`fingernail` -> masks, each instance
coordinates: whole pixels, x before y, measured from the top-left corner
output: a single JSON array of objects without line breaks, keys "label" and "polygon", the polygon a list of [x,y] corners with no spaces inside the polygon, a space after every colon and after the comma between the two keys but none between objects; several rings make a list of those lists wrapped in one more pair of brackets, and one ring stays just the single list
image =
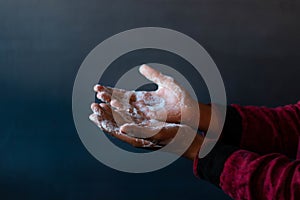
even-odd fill
[{"label": "fingernail", "polygon": [[91,106],[91,108],[94,113],[99,115],[100,113],[100,111],[98,105],[95,103],[94,102]]},{"label": "fingernail", "polygon": [[96,92],[103,90],[104,87],[98,84],[96,84],[93,89],[94,89],[95,93]]},{"label": "fingernail", "polygon": [[96,84],[93,88],[93,89],[96,93],[98,90],[99,84]]}]

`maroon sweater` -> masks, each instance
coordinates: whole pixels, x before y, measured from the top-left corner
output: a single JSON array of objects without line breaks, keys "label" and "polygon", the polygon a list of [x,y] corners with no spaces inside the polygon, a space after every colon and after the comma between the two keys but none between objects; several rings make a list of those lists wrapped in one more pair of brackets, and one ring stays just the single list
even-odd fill
[{"label": "maroon sweater", "polygon": [[209,155],[199,161],[196,157],[194,164],[195,173],[200,174],[201,177],[212,182],[217,185],[227,194],[236,200],[243,199],[256,200],[265,199],[296,200],[300,199],[300,152],[299,148],[300,124],[300,102],[296,103],[298,104],[275,108],[232,105],[241,118],[241,133],[239,143],[236,145],[219,142]]}]

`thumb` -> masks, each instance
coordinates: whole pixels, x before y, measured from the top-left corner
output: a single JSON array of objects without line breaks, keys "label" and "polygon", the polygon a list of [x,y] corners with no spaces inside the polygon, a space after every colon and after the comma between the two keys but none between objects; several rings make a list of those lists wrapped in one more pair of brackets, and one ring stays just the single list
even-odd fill
[{"label": "thumb", "polygon": [[141,138],[148,138],[156,134],[161,130],[154,127],[143,126],[131,123],[126,123],[120,127],[121,132],[125,133],[132,137]]},{"label": "thumb", "polygon": [[169,85],[174,82],[174,79],[172,77],[164,75],[160,72],[156,70],[145,64],[143,64],[139,69],[140,73],[149,80],[157,84],[158,85]]}]

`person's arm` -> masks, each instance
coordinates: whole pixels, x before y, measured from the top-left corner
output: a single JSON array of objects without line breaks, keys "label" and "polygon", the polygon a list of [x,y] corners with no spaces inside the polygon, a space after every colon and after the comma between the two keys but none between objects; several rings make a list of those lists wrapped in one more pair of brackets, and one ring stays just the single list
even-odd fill
[{"label": "person's arm", "polygon": [[[158,85],[157,91],[130,91],[98,85],[94,88],[98,98],[102,101],[107,103],[116,109],[123,109],[134,110],[149,118],[172,123],[184,123],[191,127],[200,129],[205,132],[210,124],[212,111],[210,106],[196,101],[192,98],[185,89],[181,86],[171,77],[162,74],[158,71],[144,64],[140,69],[141,74]],[[242,119],[240,123],[233,119],[229,124],[230,129],[235,126],[239,129],[239,126],[242,126],[242,131],[225,131],[221,138],[232,144],[234,139],[236,146],[260,153],[279,152],[289,156],[295,158],[300,130],[300,102],[299,104],[275,108],[276,109],[261,107],[232,105],[231,107],[235,109],[238,116]],[[200,113],[200,120],[198,124],[198,117]],[[241,138],[238,142],[237,138]],[[227,136],[228,132],[231,135]]]},{"label": "person's arm", "polygon": [[194,162],[194,172],[204,179],[218,186],[227,194],[236,200],[245,199],[249,200],[272,199],[287,200],[285,199],[293,200],[300,199],[300,161],[292,161],[287,157],[281,154],[275,153],[260,156],[262,155],[245,150],[240,150],[236,147],[222,144],[219,143],[206,157],[198,160],[197,157]]},{"label": "person's arm", "polygon": [[[296,105],[287,105],[283,107],[271,108],[252,106],[248,106],[230,105],[237,111],[230,114],[232,115],[227,115],[227,118],[232,118],[226,122],[224,128],[225,129],[230,129],[230,131],[223,131],[222,137],[228,142],[235,137],[240,137],[240,142],[235,143],[241,148],[263,154],[274,152],[281,153],[291,158],[296,158],[297,151],[300,132],[300,101]],[[237,120],[240,115],[241,120]],[[235,131],[231,131],[234,127]]]}]

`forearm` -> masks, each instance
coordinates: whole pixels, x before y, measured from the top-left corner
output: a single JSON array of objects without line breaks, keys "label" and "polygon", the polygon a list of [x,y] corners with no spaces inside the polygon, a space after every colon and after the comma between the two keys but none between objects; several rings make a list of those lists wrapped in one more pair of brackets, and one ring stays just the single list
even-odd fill
[{"label": "forearm", "polygon": [[261,156],[261,155],[248,151],[242,150],[238,150],[231,155],[226,161],[220,179],[220,186],[225,192],[235,199],[253,199],[257,200],[262,199],[288,199],[295,200],[300,198],[300,165],[299,161],[290,161],[285,155],[274,153]]},{"label": "forearm", "polygon": [[227,145],[219,144],[203,159],[196,160],[194,169],[200,177],[214,184],[222,189],[226,193],[236,200],[243,199],[255,200],[266,199],[299,199],[300,195],[300,165],[299,161],[291,161],[285,156],[281,154],[275,153],[263,155],[244,150],[240,150],[236,147]]},{"label": "forearm", "polygon": [[208,129],[211,119],[211,106],[206,104],[199,103],[198,105],[199,107],[200,114],[200,118],[198,128],[202,131],[206,132]]},{"label": "forearm", "polygon": [[264,154],[272,152],[276,152],[284,154],[291,158],[296,158],[298,144],[300,132],[300,103],[293,105],[289,105],[282,107],[272,108],[253,106],[246,106],[232,105],[238,112],[241,117],[242,121],[242,132],[240,146],[242,148],[259,153]]},{"label": "forearm", "polygon": [[[226,144],[232,145],[255,152],[265,154],[265,153],[276,152],[284,154],[292,158],[296,158],[298,144],[300,132],[300,102],[298,104],[275,108],[270,108],[254,106],[247,106],[231,105],[227,107],[226,120],[219,140]],[[207,130],[210,123],[211,113],[212,111],[210,106],[199,103],[200,112],[201,112],[199,125],[199,129],[203,131]]]}]

